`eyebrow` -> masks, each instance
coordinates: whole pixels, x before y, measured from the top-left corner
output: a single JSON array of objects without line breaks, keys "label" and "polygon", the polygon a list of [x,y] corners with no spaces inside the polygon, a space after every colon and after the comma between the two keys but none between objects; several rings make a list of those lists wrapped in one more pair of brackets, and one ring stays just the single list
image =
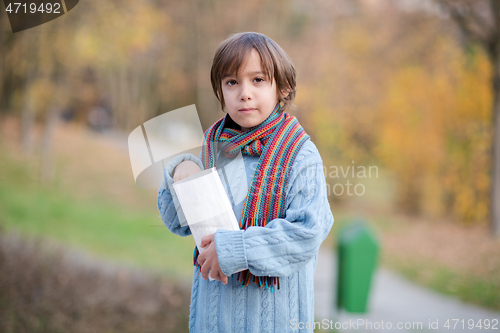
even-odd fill
[{"label": "eyebrow", "polygon": [[[260,71],[256,71],[248,73],[251,75],[264,74],[264,72]],[[224,79],[228,77],[235,75],[233,74],[226,74],[221,78]]]}]

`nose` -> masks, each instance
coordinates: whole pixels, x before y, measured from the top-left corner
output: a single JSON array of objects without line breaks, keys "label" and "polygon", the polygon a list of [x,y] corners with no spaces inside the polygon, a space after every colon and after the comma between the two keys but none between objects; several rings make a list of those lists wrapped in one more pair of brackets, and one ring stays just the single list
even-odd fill
[{"label": "nose", "polygon": [[246,101],[251,99],[252,98],[251,93],[251,88],[249,84],[244,82],[243,81],[240,85],[240,97],[241,101]]}]

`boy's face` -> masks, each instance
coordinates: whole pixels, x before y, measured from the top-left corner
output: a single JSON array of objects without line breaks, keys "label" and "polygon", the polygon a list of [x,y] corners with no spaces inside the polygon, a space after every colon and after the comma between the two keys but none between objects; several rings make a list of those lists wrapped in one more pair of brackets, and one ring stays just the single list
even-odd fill
[{"label": "boy's face", "polygon": [[250,52],[238,73],[223,78],[222,83],[222,90],[227,112],[236,123],[241,126],[242,130],[246,131],[250,128],[258,125],[268,118],[271,113],[278,102],[278,98],[275,80],[270,81],[265,77],[258,52],[254,49]]}]

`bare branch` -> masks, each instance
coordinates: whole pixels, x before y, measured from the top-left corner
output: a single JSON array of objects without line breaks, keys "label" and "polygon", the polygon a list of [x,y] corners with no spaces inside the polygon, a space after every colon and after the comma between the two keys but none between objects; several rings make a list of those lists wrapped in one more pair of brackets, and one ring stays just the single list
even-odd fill
[{"label": "bare branch", "polygon": [[451,17],[456,23],[461,32],[466,39],[479,42],[482,46],[489,50],[490,50],[492,43],[496,43],[496,39],[498,22],[497,13],[492,7],[498,6],[497,1],[495,0],[490,0],[489,3],[482,1],[472,1],[464,0],[460,1],[440,0],[435,0],[443,9],[447,10]]}]

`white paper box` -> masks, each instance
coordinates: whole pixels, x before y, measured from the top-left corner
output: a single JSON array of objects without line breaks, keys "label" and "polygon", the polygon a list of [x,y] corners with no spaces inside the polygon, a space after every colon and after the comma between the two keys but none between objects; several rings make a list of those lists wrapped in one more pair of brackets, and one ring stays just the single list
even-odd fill
[{"label": "white paper box", "polygon": [[173,187],[194,239],[200,253],[204,250],[200,245],[203,236],[215,233],[218,229],[239,230],[239,228],[237,220],[216,168],[211,168],[197,173],[173,183]]}]

